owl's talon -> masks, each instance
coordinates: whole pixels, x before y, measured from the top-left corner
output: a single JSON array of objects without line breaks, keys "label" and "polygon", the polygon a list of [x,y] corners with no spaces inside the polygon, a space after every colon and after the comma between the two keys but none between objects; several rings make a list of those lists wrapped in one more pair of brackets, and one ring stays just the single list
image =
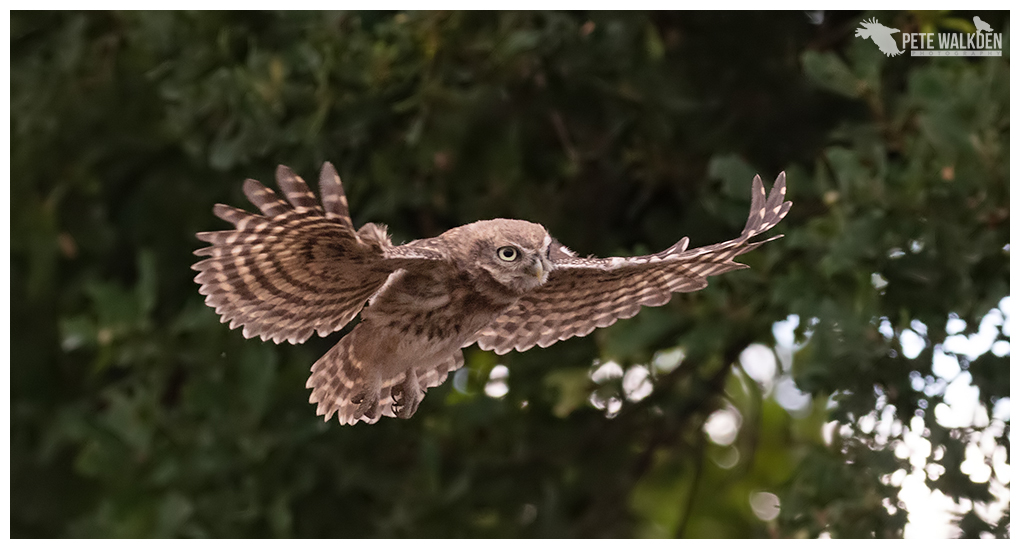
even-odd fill
[{"label": "owl's talon", "polygon": [[404,419],[410,418],[417,410],[424,395],[424,393],[419,386],[419,381],[414,368],[410,368],[402,382],[391,389],[391,397],[393,400],[392,411],[396,417]]},{"label": "owl's talon", "polygon": [[358,418],[372,414],[377,414],[379,398],[378,392],[367,392],[359,393],[349,401],[357,407],[352,414],[353,418]]},{"label": "owl's talon", "polygon": [[391,388],[391,397],[393,401],[391,407],[391,409],[396,417],[400,417],[401,408],[404,408],[404,393],[402,385],[397,385]]},{"label": "owl's talon", "polygon": [[363,415],[369,422],[375,422],[380,418],[381,414],[381,410],[378,404],[378,397],[374,403]]}]

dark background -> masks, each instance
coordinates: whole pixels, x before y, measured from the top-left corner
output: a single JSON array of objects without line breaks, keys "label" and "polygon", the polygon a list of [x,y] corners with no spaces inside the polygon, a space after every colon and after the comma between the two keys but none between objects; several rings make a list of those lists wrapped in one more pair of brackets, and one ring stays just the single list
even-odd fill
[{"label": "dark background", "polygon": [[[859,420],[882,411],[903,425],[918,417],[933,450],[928,485],[962,502],[960,534],[1008,536],[1008,519],[967,511],[966,503],[990,500],[989,483],[976,483],[959,469],[968,441],[980,428],[947,428],[933,417],[946,385],[931,369],[951,314],[966,322],[965,336],[1009,293],[1009,14],[979,13],[1005,40],[1006,56],[987,58],[889,58],[853,32],[866,17],[909,32],[972,32],[971,13],[161,13],[13,13],[11,17],[12,344],[11,355],[11,536],[18,537],[474,536],[901,537],[908,515],[888,474],[911,465],[893,451],[905,429],[881,434]],[[354,222],[386,222],[399,243],[480,219],[508,216],[536,221],[581,254],[630,255],[664,249],[688,234],[694,247],[735,237],[746,219],[751,177],[759,172],[768,183],[786,169],[793,209],[777,230],[787,236],[743,258],[752,268],[712,279],[708,288],[584,337],[504,358],[471,347],[463,373],[431,391],[413,420],[344,427],[317,419],[304,386],[309,367],[341,334],[295,346],[246,340],[204,305],[190,269],[197,231],[227,228],[210,213],[215,202],[246,206],[240,183],[249,176],[270,184],[276,164],[287,164],[311,181],[324,160],[335,163],[348,191]],[[751,342],[774,346],[773,323],[798,315],[797,352],[763,384],[733,365]],[[986,353],[973,360],[958,356],[987,414],[1009,391],[1008,356]],[[664,363],[663,351],[678,348],[685,354],[677,369],[651,367],[652,394],[628,399],[619,376],[593,381],[594,360],[633,366]],[[719,408],[743,418],[732,444],[713,443],[701,426]],[[775,387],[790,376],[810,398],[796,410],[778,403]],[[509,393],[495,398],[484,391],[495,364],[509,366]],[[761,491],[779,497],[779,517],[757,517],[751,504]],[[926,345],[919,355],[905,356],[898,336],[914,325]],[[827,443],[821,427],[831,420],[848,426]]]}]

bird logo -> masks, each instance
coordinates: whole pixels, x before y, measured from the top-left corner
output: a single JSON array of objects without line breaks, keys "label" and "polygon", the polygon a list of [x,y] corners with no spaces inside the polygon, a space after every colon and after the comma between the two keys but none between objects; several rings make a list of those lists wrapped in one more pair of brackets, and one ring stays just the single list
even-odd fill
[{"label": "bird logo", "polygon": [[977,33],[986,32],[992,32],[992,29],[989,24],[980,19],[978,16],[974,16],[973,20]]},{"label": "bird logo", "polygon": [[873,18],[869,21],[863,21],[860,28],[856,30],[855,36],[872,40],[879,48],[882,52],[888,56],[896,56],[904,53],[897,46],[892,34],[900,31],[897,29],[887,27],[877,22],[877,19]]}]

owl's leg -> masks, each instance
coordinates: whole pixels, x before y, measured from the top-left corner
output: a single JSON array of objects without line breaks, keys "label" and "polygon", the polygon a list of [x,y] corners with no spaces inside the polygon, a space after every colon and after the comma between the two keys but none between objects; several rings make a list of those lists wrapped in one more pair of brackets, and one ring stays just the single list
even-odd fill
[{"label": "owl's leg", "polygon": [[380,416],[379,404],[381,387],[381,378],[379,374],[372,375],[370,374],[364,377],[361,385],[350,399],[351,404],[357,406],[352,413],[352,417],[356,419],[364,417],[370,422],[377,420]]},{"label": "owl's leg", "polygon": [[424,391],[421,389],[415,366],[408,369],[402,382],[391,389],[391,396],[393,400],[392,411],[396,417],[404,419],[410,418],[414,414],[418,408],[420,403],[424,396]]}]

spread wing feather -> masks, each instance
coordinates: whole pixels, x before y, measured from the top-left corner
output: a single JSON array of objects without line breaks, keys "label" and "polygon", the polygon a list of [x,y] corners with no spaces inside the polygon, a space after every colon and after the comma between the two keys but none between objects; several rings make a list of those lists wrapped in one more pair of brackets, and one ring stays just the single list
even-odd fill
[{"label": "spread wing feather", "polygon": [[756,176],[752,186],[752,203],[749,218],[740,236],[730,241],[689,250],[686,236],[669,249],[650,255],[626,258],[579,258],[556,242],[550,256],[555,266],[546,283],[524,297],[477,334],[476,340],[481,348],[503,354],[513,349],[523,351],[537,345],[543,348],[571,337],[587,335],[596,328],[609,326],[619,319],[634,317],[642,306],[661,306],[669,301],[673,293],[698,291],[707,285],[707,277],[746,267],[732,259],[780,236],[753,243],[750,239],[774,227],[789,211],[792,202],[785,202],[785,174],[780,174],[771,192],[767,196],[760,178]]},{"label": "spread wing feather", "polygon": [[275,176],[288,202],[278,197],[275,192],[254,180],[245,181],[243,189],[250,201],[260,209],[262,216],[224,205],[214,206],[214,214],[236,226],[233,230],[198,233],[196,237],[212,245],[195,251],[196,255],[209,257],[192,265],[199,272],[195,279],[207,301],[230,327],[243,326],[243,336],[295,343],[306,341],[314,331],[321,336],[340,329],[356,315],[385,282],[390,273],[415,261],[443,259],[442,250],[391,245],[384,227],[368,223],[358,231],[354,230],[341,182],[333,166],[326,162],[320,175],[323,208],[319,205],[305,182],[287,167],[279,166]]}]

